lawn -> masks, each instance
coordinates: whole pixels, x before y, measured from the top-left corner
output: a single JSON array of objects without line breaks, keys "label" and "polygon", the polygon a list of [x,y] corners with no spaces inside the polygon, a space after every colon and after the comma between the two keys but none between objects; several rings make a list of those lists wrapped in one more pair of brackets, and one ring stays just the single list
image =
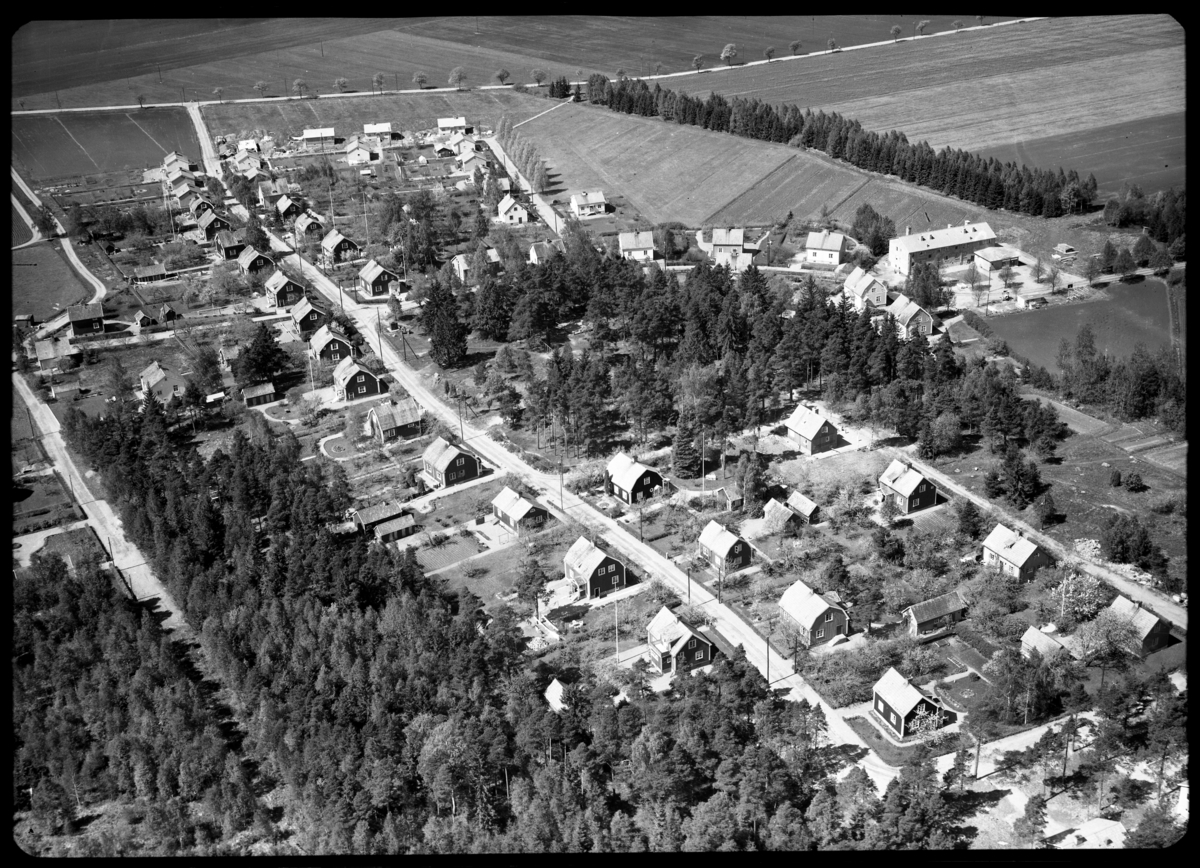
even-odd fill
[{"label": "lawn", "polygon": [[48,536],[39,552],[44,555],[55,553],[62,555],[65,559],[69,557],[76,566],[87,558],[94,555],[102,559],[106,557],[105,551],[94,529],[88,526]]},{"label": "lawn", "polygon": [[77,516],[69,490],[56,473],[37,477],[12,489],[12,535],[17,536],[72,520]]},{"label": "lawn", "polygon": [[[845,723],[866,743],[868,747],[875,751],[884,762],[897,767],[906,765],[913,757],[916,752],[916,746],[899,746],[883,736],[872,722],[862,717],[856,716],[845,719]],[[953,743],[952,739],[947,742]]]},{"label": "lawn", "polygon": [[33,238],[32,232],[14,205],[11,208],[11,216],[12,222],[11,226],[12,244],[13,247],[26,243]]},{"label": "lawn", "polygon": [[29,178],[36,181],[151,167],[159,164],[168,152],[178,150],[199,158],[199,144],[187,112],[181,108],[150,108],[145,110],[29,116],[14,116],[12,120],[12,150],[14,159],[26,168]]},{"label": "lawn", "polygon": [[74,304],[87,301],[93,295],[92,290],[81,282],[61,252],[56,242],[44,242],[11,252],[13,299],[13,313],[32,313],[38,322],[47,321]]}]

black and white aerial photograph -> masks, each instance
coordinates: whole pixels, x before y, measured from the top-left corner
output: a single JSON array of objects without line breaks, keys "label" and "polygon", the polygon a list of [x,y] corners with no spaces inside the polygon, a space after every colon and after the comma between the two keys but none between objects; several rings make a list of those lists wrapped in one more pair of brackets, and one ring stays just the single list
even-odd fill
[{"label": "black and white aerial photograph", "polygon": [[644,17],[540,14],[376,18],[28,19],[11,30],[11,386],[13,851],[28,857],[264,857],[277,862],[594,853],[949,850],[984,858],[1091,859],[1048,852],[1181,847],[1188,828],[1185,24],[1170,15],[797,15]]}]

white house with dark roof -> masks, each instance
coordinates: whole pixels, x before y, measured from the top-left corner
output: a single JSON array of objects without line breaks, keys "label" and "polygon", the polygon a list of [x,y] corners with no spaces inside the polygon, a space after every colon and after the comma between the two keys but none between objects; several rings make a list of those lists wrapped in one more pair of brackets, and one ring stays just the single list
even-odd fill
[{"label": "white house with dark roof", "polygon": [[663,477],[659,472],[636,461],[624,453],[616,453],[606,467],[606,476],[614,495],[627,504],[633,504],[652,496],[663,487]]},{"label": "white house with dark roof", "polygon": [[1136,644],[1136,652],[1141,658],[1169,645],[1169,625],[1151,611],[1121,595],[1119,595],[1109,606],[1109,611],[1121,619],[1129,622],[1132,627]]},{"label": "white house with dark roof", "polygon": [[492,502],[493,515],[497,521],[518,535],[545,525],[549,515],[547,510],[531,502],[512,489],[506,486]]},{"label": "white house with dark roof", "polygon": [[661,674],[685,671],[707,665],[712,662],[716,649],[713,642],[698,629],[686,623],[664,605],[646,627],[647,647],[645,658],[652,669]]},{"label": "white house with dark roof", "polygon": [[873,712],[900,737],[911,735],[913,723],[920,713],[934,714],[940,728],[957,719],[955,714],[949,711],[936,699],[927,695],[913,685],[892,666],[873,687]]},{"label": "white house with dark roof", "polygon": [[830,421],[811,408],[801,404],[792,413],[784,423],[789,438],[797,443],[802,454],[809,455],[815,454],[835,448],[838,440],[836,426]]},{"label": "white house with dark roof", "polygon": [[654,243],[653,232],[649,230],[630,232],[621,232],[618,236],[618,244],[619,252],[622,258],[638,261],[649,261],[654,259]]},{"label": "white house with dark roof", "polygon": [[916,262],[940,262],[946,264],[963,264],[978,250],[995,244],[996,234],[986,222],[974,223],[965,220],[961,226],[949,225],[944,229],[936,229],[913,233],[907,227],[905,235],[889,240],[889,263],[893,271],[900,275],[907,275]]},{"label": "white house with dark roof", "polygon": [[511,194],[506,194],[497,206],[497,220],[507,225],[523,225],[529,222],[529,213],[527,209],[513,198]]},{"label": "white house with dark roof", "polygon": [[153,394],[158,401],[165,405],[173,398],[182,396],[187,386],[187,381],[181,376],[161,366],[158,361],[154,361],[139,374],[139,386],[143,397]]},{"label": "white house with dark roof", "polygon": [[1017,577],[1022,581],[1032,581],[1038,568],[1052,566],[1053,559],[1038,545],[1024,536],[1022,532],[1015,531],[1002,524],[997,524],[982,544],[982,561],[985,566],[993,567],[1003,572]]},{"label": "white house with dark roof", "polygon": [[838,636],[849,634],[849,618],[845,608],[825,595],[818,593],[802,581],[795,581],[783,594],[777,606],[798,633],[803,644],[809,648],[826,643]]},{"label": "white house with dark roof", "polygon": [[580,536],[570,548],[564,558],[564,570],[566,578],[572,580],[582,593],[589,598],[601,597],[626,586],[627,578],[625,565],[620,561],[599,548],[585,537]]},{"label": "white house with dark roof", "polygon": [[805,262],[812,264],[829,265],[835,266],[840,264],[849,245],[849,239],[843,234],[826,230],[818,232],[809,232],[807,236],[805,254]]},{"label": "white house with dark roof", "polygon": [[749,566],[752,554],[750,545],[744,540],[729,531],[715,521],[710,521],[701,533],[697,545],[697,557],[711,566],[720,577]]},{"label": "white house with dark roof", "polygon": [[437,437],[426,449],[422,457],[423,469],[437,487],[444,487],[478,477],[483,469],[477,457],[457,446],[451,444],[442,437]]},{"label": "white house with dark roof", "polygon": [[608,204],[604,193],[601,189],[593,191],[582,191],[571,196],[570,205],[572,211],[579,219],[602,215],[606,213]]},{"label": "white house with dark roof", "polygon": [[860,267],[856,267],[846,279],[843,285],[844,292],[856,311],[861,312],[864,307],[881,308],[887,305],[887,291],[885,285],[874,276]]},{"label": "white house with dark roof", "polygon": [[880,490],[885,500],[890,498],[901,513],[906,514],[935,505],[937,496],[937,491],[934,485],[908,463],[895,458],[878,480]]},{"label": "white house with dark roof", "polygon": [[466,134],[470,129],[465,117],[449,117],[447,118],[439,118],[437,121],[437,126],[439,133],[456,133]]}]

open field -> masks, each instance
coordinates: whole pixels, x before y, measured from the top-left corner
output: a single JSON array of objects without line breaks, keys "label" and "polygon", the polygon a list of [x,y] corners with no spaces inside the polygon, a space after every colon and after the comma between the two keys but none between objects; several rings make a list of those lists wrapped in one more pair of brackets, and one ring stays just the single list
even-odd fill
[{"label": "open field", "polygon": [[152,109],[124,112],[105,112],[43,116],[15,116],[12,121],[12,155],[27,169],[29,179],[36,181],[79,175],[87,175],[154,166],[170,151],[177,150],[199,158],[199,146],[192,123],[183,109],[171,108]]},{"label": "open field", "polygon": [[92,290],[83,285],[56,245],[49,242],[44,242],[11,252],[12,272],[12,304],[14,313],[31,313],[39,323],[53,318],[57,313],[73,304],[85,301],[92,296]]},{"label": "open field", "polygon": [[493,127],[505,113],[515,123],[546,110],[553,104],[538,98],[507,91],[463,92],[352,97],[333,100],[312,100],[205,106],[202,111],[210,131],[214,135],[256,130],[267,131],[276,136],[300,135],[305,128],[333,126],[339,135],[360,131],[365,123],[391,122],[395,130],[420,130],[435,127],[438,117],[465,116],[470,123]]},{"label": "open field", "polygon": [[[1184,100],[1184,28],[1166,15],[1060,19],[882,46],[865,51],[808,58],[802,61],[758,66],[697,78],[669,79],[666,86],[704,96],[713,89],[727,96],[754,96],[771,103],[837,111],[877,131],[902,130],[912,142],[927,138],[931,145],[983,149],[1050,137],[1068,137],[1037,148],[1035,165],[1106,173],[1109,189],[1127,177],[1146,177],[1172,160],[1157,160],[1164,137],[1182,135]],[[1105,126],[1114,121],[1148,123],[1121,133],[1132,159],[1115,166],[1116,156],[1080,144],[1098,127],[1104,142],[1113,141]],[[1104,57],[1097,57],[1097,45],[1105,46]]]},{"label": "open field", "polygon": [[[74,107],[131,103],[138,92],[152,102],[210,99],[213,88],[223,87],[225,99],[254,98],[253,83],[265,79],[276,94],[298,76],[323,92],[331,92],[335,78],[347,77],[350,89],[369,91],[372,74],[383,71],[389,88],[410,87],[414,72],[425,71],[431,85],[444,85],[451,68],[462,65],[471,85],[490,84],[497,68],[508,68],[515,82],[530,82],[529,69],[542,67],[553,77],[600,71],[612,76],[619,67],[646,76],[661,61],[665,73],[690,70],[693,55],[704,54],[704,67],[720,66],[721,46],[734,41],[743,60],[762,59],[762,49],[774,44],[777,58],[789,54],[788,42],[802,40],[801,52],[821,50],[831,35],[845,46],[886,39],[891,24],[900,23],[910,35],[919,16],[823,16],[819,23],[811,16],[646,18],[628,17],[518,15],[438,17],[399,19],[236,19],[33,22],[13,36],[13,109],[22,98],[26,108]],[[950,28],[951,16],[929,16],[931,32]]]},{"label": "open field", "polygon": [[11,225],[12,246],[17,246],[25,243],[32,239],[33,235],[27,224],[18,212],[15,206],[10,203],[12,224]]},{"label": "open field", "polygon": [[1058,372],[1056,357],[1060,340],[1064,337],[1073,342],[1079,327],[1087,322],[1094,331],[1097,351],[1117,357],[1127,357],[1139,341],[1152,353],[1171,342],[1165,283],[1152,279],[1132,284],[1113,283],[1106,287],[1109,300],[1051,306],[1039,311],[1030,311],[989,318],[988,323],[998,337],[1006,341],[1012,350],[1052,372]]}]

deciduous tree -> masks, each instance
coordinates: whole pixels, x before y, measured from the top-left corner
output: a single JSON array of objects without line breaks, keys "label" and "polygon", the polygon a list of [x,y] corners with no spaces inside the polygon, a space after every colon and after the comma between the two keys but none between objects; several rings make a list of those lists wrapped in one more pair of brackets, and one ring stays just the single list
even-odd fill
[{"label": "deciduous tree", "polygon": [[428,77],[426,73],[422,71],[417,71],[413,76],[412,81],[418,88],[423,89],[426,85],[428,81]]},{"label": "deciduous tree", "polygon": [[890,33],[893,37],[894,43],[898,41],[898,36],[902,33],[902,29],[900,25],[893,25],[890,29]]},{"label": "deciduous tree", "polygon": [[308,89],[308,86],[306,82],[303,78],[298,78],[293,81],[292,90],[297,96],[304,96]]},{"label": "deciduous tree", "polygon": [[730,43],[725,45],[720,54],[720,59],[726,60],[727,64],[731,66],[733,61],[739,55],[735,44]]},{"label": "deciduous tree", "polygon": [[802,47],[802,42],[799,40],[794,40],[789,43],[789,48],[793,56],[797,54],[799,49]]},{"label": "deciduous tree", "polygon": [[452,70],[448,78],[448,84],[457,89],[461,89],[463,84],[467,77],[464,70],[460,65]]},{"label": "deciduous tree", "polygon": [[506,69],[500,68],[494,75],[501,85],[505,85],[511,76],[510,72]]}]

